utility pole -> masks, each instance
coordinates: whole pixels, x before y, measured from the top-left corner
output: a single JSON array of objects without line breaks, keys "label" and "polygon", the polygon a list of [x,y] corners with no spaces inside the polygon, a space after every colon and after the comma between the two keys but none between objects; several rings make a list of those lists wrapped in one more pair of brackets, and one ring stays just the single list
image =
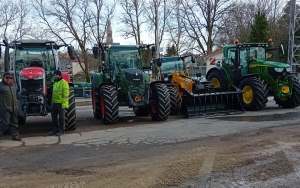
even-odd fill
[{"label": "utility pole", "polygon": [[300,41],[294,39],[300,39],[300,36],[295,36],[295,34],[300,28],[300,23],[299,10],[296,9],[296,4],[297,0],[290,0],[290,18],[289,33],[288,60],[289,65],[290,63],[291,68],[291,72],[297,72],[297,76],[299,77],[299,71],[298,71],[300,64],[300,43],[296,41]]},{"label": "utility pole", "polygon": [[159,47],[160,49],[159,42],[159,31],[158,24],[159,26],[158,22],[159,18],[158,20],[158,5],[156,0],[154,1],[155,13],[155,38],[156,54],[156,58],[159,58],[160,54],[160,52]]}]

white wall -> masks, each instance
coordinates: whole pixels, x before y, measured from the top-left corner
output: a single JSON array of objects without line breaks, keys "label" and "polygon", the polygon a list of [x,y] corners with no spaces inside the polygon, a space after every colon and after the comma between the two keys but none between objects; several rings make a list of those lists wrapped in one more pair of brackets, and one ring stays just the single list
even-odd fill
[{"label": "white wall", "polygon": [[220,52],[213,54],[210,56],[205,57],[206,59],[206,73],[212,68],[216,66],[217,65],[211,65],[210,62],[211,64],[211,59],[209,58],[215,58],[215,63],[220,62],[221,65],[222,61],[223,53],[221,50]]}]

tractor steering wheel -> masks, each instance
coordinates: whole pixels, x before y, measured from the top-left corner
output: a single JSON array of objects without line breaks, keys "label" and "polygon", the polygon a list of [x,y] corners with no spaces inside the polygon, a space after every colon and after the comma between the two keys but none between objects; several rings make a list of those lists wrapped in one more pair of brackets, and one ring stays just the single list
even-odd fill
[{"label": "tractor steering wheel", "polygon": [[41,67],[42,68],[43,67],[42,62],[41,60],[37,58],[33,58],[30,63],[30,67]]}]

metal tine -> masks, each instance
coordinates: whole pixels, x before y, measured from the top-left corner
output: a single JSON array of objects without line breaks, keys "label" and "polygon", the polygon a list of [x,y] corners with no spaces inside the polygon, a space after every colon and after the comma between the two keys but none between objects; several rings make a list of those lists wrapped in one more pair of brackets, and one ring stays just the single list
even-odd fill
[{"label": "metal tine", "polygon": [[216,104],[215,109],[216,107],[215,111],[215,115],[217,113],[218,107],[218,95],[216,95],[216,102],[215,100]]},{"label": "metal tine", "polygon": [[201,105],[202,107],[201,101],[201,97],[198,97],[199,103],[199,116],[201,113]]}]

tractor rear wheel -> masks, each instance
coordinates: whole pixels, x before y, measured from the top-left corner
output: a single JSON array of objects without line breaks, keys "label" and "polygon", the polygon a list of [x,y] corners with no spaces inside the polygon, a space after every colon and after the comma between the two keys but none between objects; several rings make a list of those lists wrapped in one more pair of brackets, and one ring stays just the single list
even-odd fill
[{"label": "tractor rear wheel", "polygon": [[300,85],[299,80],[295,79],[294,78],[294,82],[292,91],[292,95],[291,97],[287,99],[283,99],[275,98],[274,99],[279,106],[285,108],[294,108],[299,106],[300,104]]},{"label": "tractor rear wheel", "polygon": [[100,101],[99,92],[95,87],[96,86],[92,84],[92,105],[94,118],[99,119],[101,119]]},{"label": "tractor rear wheel", "polygon": [[118,103],[117,92],[115,86],[109,85],[105,85],[101,87],[100,98],[101,120],[102,119],[103,124],[112,124],[117,122],[118,120]]},{"label": "tractor rear wheel", "polygon": [[140,107],[133,107],[134,114],[137,116],[147,116],[151,113],[150,108],[149,106],[144,106]]},{"label": "tractor rear wheel", "polygon": [[155,84],[151,86],[152,91],[151,100],[154,100],[154,104],[151,104],[151,114],[152,120],[157,121],[163,121],[167,120],[170,113],[170,94],[169,94],[167,86],[160,84]]},{"label": "tractor rear wheel", "polygon": [[75,130],[76,128],[76,110],[75,99],[74,88],[70,86],[69,91],[70,89],[69,100],[69,107],[66,111],[65,116],[65,130],[68,131]]},{"label": "tractor rear wheel", "polygon": [[179,112],[180,108],[180,103],[181,101],[178,90],[173,86],[169,86],[168,89],[170,96],[170,114],[175,115]]},{"label": "tractor rear wheel", "polygon": [[207,76],[208,82],[209,80],[214,87],[215,88],[223,88],[227,89],[228,87],[228,81],[224,77],[219,70],[215,70],[213,71]]},{"label": "tractor rear wheel", "polygon": [[241,103],[243,108],[248,111],[256,111],[261,109],[266,106],[266,104],[268,101],[268,88],[264,81],[259,78],[255,77],[249,77],[245,78],[240,82],[239,87],[244,93],[242,95],[241,99],[242,99]]}]

